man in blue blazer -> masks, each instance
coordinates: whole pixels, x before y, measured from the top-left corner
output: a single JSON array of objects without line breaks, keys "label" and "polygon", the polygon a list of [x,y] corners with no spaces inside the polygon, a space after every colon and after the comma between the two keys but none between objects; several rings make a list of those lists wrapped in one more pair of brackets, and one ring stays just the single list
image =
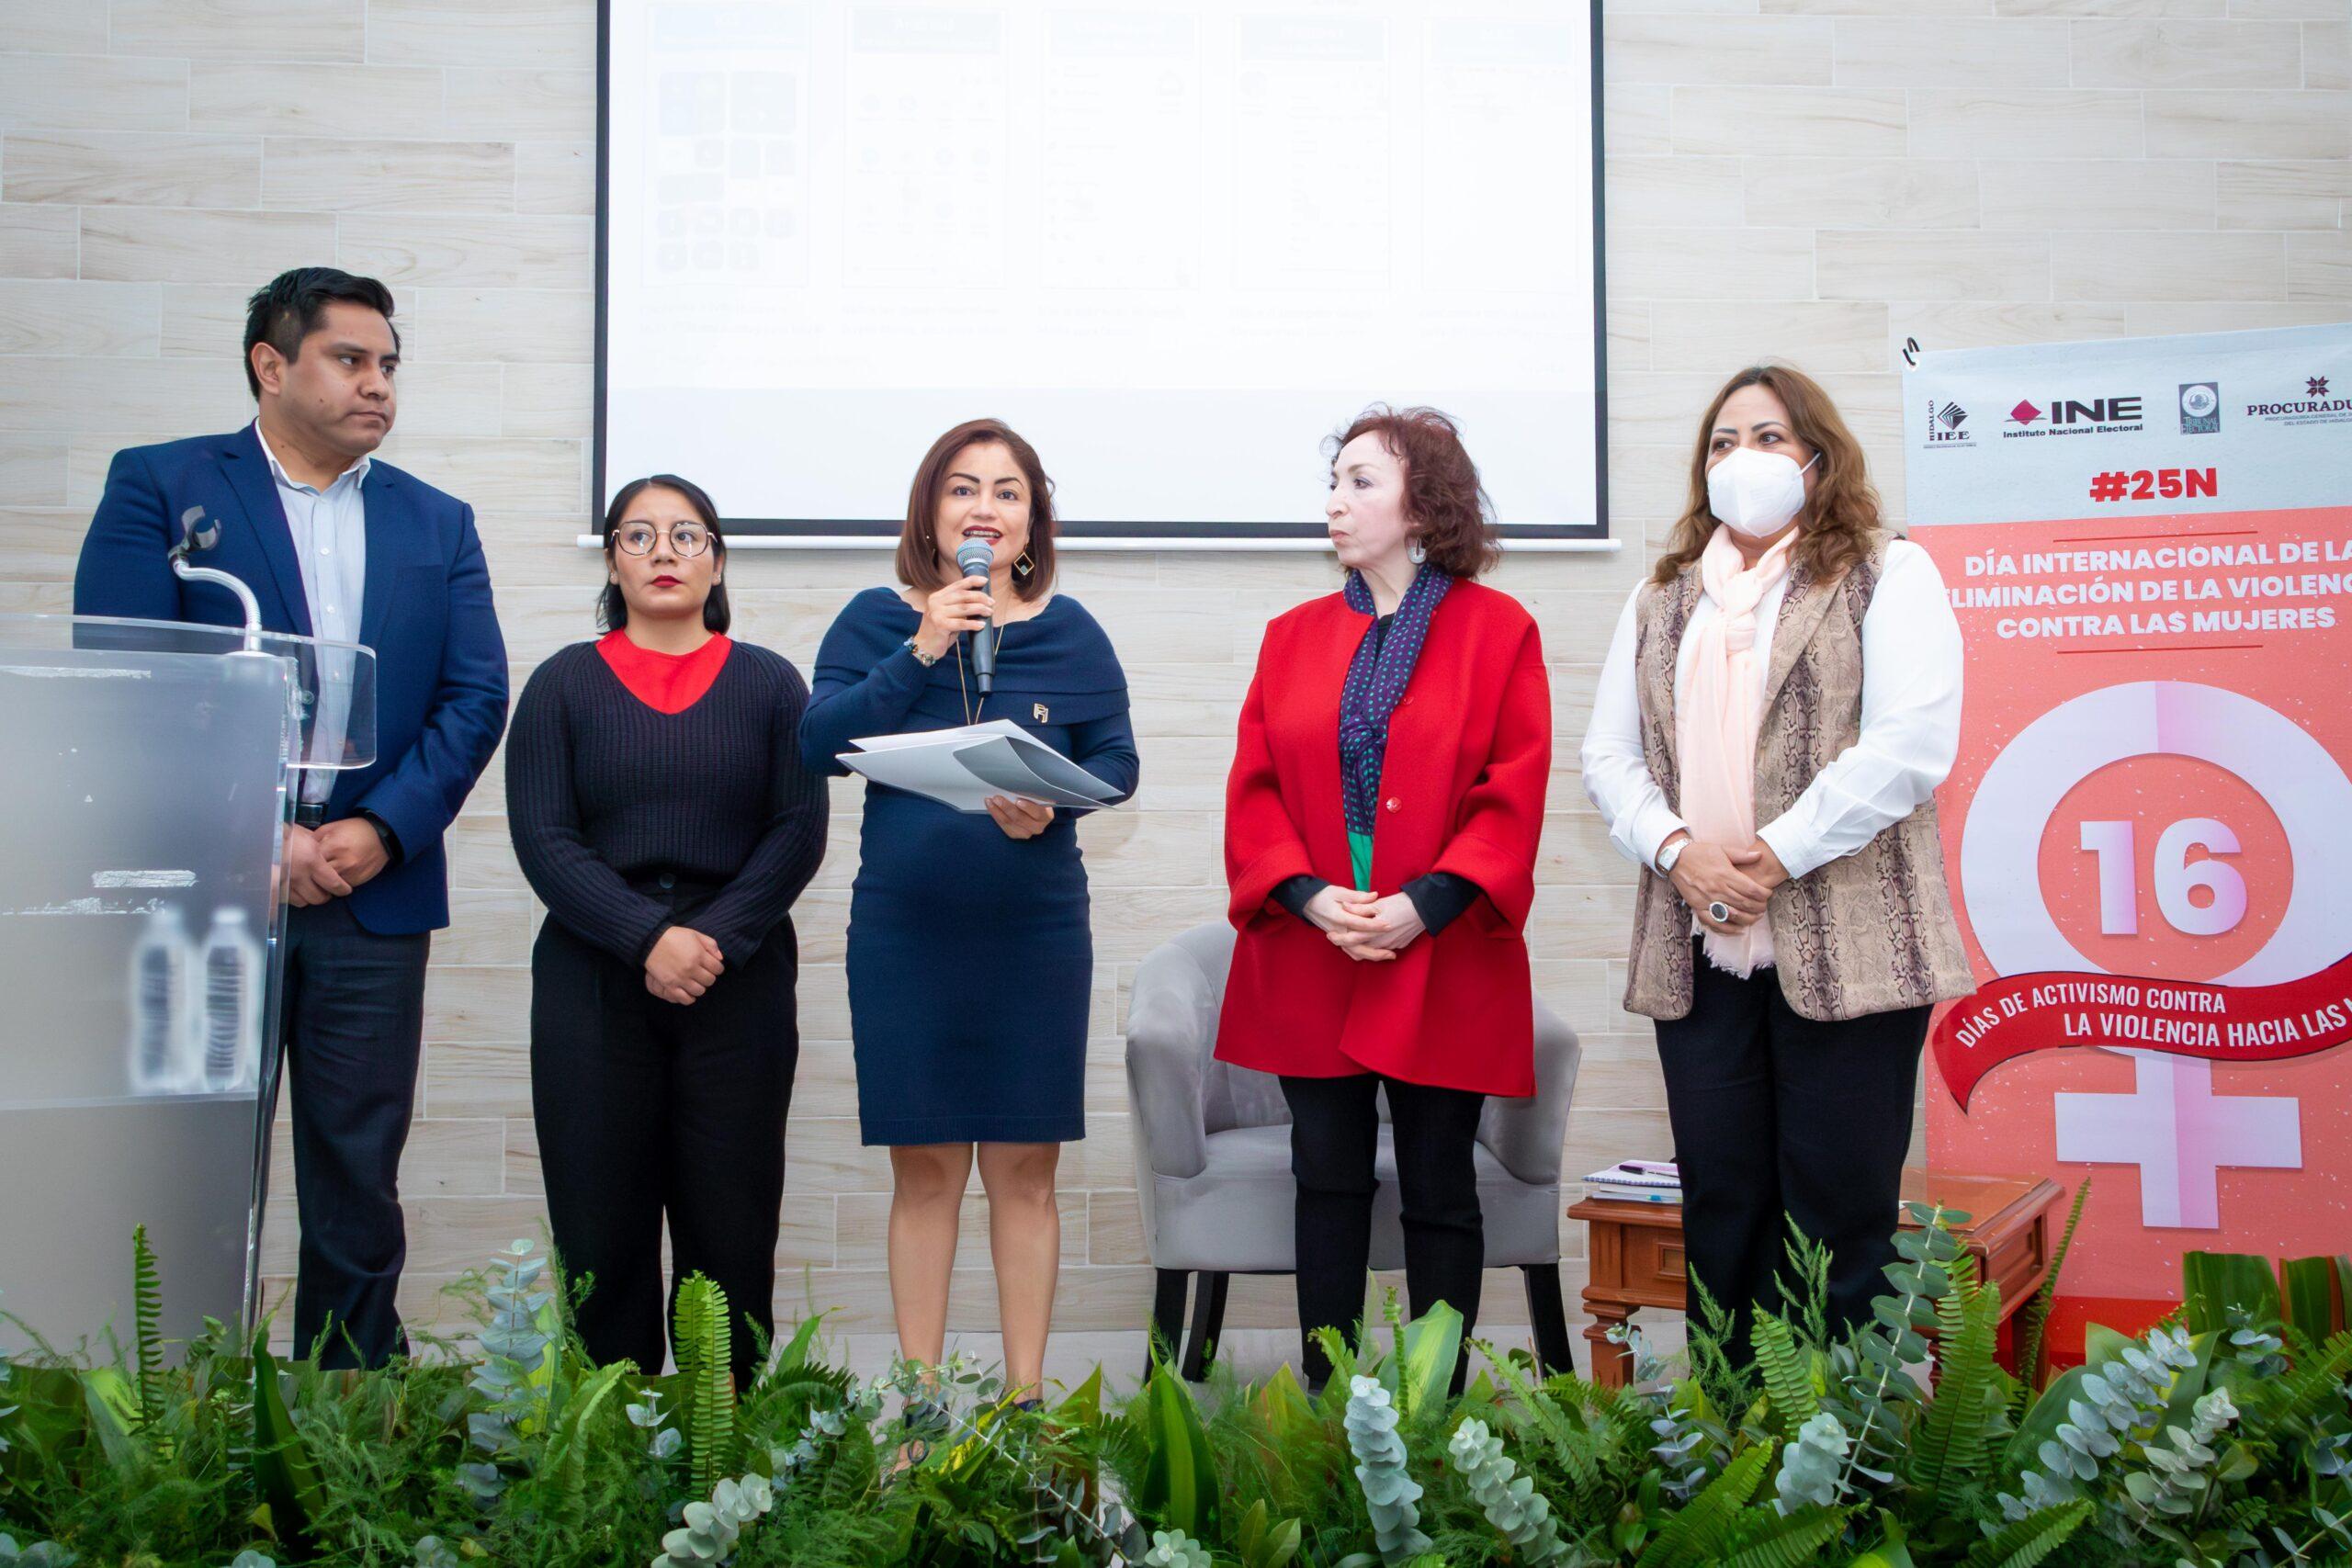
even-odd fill
[{"label": "man in blue blazer", "polygon": [[393,425],[399,347],[390,291],[375,280],[317,266],[285,273],[252,297],[244,342],[247,380],[259,404],[257,421],[239,432],[124,450],[117,455],[78,561],[75,614],[242,626],[242,608],[226,590],[178,581],[166,561],[187,508],[200,505],[220,537],[199,559],[240,578],[255,592],[266,629],[363,644],[376,650],[376,761],[363,770],[305,773],[284,856],[289,900],[282,1034],[290,1080],[300,1244],[293,1331],[301,1352],[318,1347],[326,1366],[378,1365],[406,1348],[394,1300],[406,1247],[396,1182],[418,1074],[428,933],[449,923],[444,835],[500,740],[508,707],[505,655],[471,507],[371,456]]}]

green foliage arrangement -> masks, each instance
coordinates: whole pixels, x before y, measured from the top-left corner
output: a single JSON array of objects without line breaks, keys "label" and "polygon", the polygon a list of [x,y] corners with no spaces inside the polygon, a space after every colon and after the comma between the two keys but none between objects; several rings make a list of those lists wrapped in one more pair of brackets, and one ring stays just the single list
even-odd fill
[{"label": "green foliage arrangement", "polygon": [[[0,1568],[949,1568],[985,1564],[1162,1568],[1799,1568],[2036,1567],[2280,1568],[2352,1562],[2352,1260],[2188,1255],[2181,1312],[2140,1337],[2092,1329],[2084,1362],[2040,1388],[2013,1379],[1994,1359],[2002,1303],[1951,1234],[1966,1216],[1921,1208],[1870,1321],[1845,1334],[1826,1327],[1826,1256],[1795,1236],[1779,1312],[1758,1311],[1744,1348],[1728,1343],[1730,1315],[1711,1304],[1692,1330],[1689,1375],[1678,1378],[1632,1333],[1633,1386],[1609,1389],[1466,1338],[1449,1307],[1405,1323],[1395,1307],[1356,1345],[1326,1337],[1335,1375],[1311,1398],[1286,1370],[1255,1386],[1221,1378],[1203,1398],[1162,1365],[1123,1408],[1106,1408],[1099,1371],[1051,1409],[1021,1409],[996,1380],[963,1360],[859,1380],[823,1360],[817,1318],[775,1345],[754,1337],[756,1372],[740,1388],[729,1371],[737,1326],[723,1292],[697,1276],[678,1292],[674,1375],[592,1363],[568,1328],[566,1285],[528,1243],[515,1243],[459,1289],[475,1311],[477,1349],[437,1342],[386,1372],[335,1372],[240,1343],[217,1322],[176,1348],[159,1336],[159,1269],[142,1232],[133,1238],[134,1334],[101,1366],[36,1348],[0,1364]],[[1466,1355],[1477,1372],[1451,1393]]]}]

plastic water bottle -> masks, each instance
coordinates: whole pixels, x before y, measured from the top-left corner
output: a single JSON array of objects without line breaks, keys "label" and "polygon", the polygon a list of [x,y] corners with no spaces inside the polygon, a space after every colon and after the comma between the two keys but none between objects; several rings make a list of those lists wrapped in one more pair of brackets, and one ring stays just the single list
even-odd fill
[{"label": "plastic water bottle", "polygon": [[134,1092],[164,1094],[180,1092],[195,1086],[191,971],[192,943],[177,907],[166,905],[153,911],[132,952],[131,1006],[130,1077]]},{"label": "plastic water bottle", "polygon": [[203,989],[201,1087],[209,1093],[251,1088],[257,1082],[260,1012],[264,985],[264,953],[243,909],[232,907],[218,908],[201,952],[199,969]]}]

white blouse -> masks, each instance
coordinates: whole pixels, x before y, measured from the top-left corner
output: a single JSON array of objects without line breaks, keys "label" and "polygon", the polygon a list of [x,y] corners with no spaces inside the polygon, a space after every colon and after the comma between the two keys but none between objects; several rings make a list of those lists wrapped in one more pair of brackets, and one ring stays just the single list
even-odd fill
[{"label": "white blouse", "polygon": [[[1786,813],[1758,829],[1793,879],[1858,850],[1927,801],[1949,773],[1955,760],[1962,711],[1962,650],[1960,632],[1937,567],[1923,547],[1898,538],[1889,543],[1883,575],[1861,625],[1863,677],[1860,738],[1817,773]],[[1580,753],[1585,790],[1608,824],[1612,842],[1628,860],[1651,866],[1668,837],[1686,828],[1647,768],[1642,744],[1635,660],[1637,588],[1624,605],[1609,650]],[[1678,654],[1675,687],[1678,703],[1686,688],[1698,630],[1718,611],[1713,599],[1701,592]],[[1785,575],[1764,597],[1757,610],[1756,657],[1766,663],[1787,583]]]}]

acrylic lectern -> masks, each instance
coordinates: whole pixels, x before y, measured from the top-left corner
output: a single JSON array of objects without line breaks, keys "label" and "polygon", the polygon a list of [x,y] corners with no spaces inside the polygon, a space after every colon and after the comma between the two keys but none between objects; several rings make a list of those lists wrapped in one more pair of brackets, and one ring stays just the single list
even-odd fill
[{"label": "acrylic lectern", "polygon": [[[142,1223],[161,1265],[164,1337],[185,1339],[209,1315],[250,1330],[258,1302],[258,1249],[276,1093],[284,833],[306,776],[373,761],[373,654],[364,648],[236,628],[90,617],[0,615],[0,730],[10,758],[0,774],[0,1305],[62,1350],[132,1325],[131,1233]],[[0,1318],[0,1346],[23,1349],[24,1335]]]}]

